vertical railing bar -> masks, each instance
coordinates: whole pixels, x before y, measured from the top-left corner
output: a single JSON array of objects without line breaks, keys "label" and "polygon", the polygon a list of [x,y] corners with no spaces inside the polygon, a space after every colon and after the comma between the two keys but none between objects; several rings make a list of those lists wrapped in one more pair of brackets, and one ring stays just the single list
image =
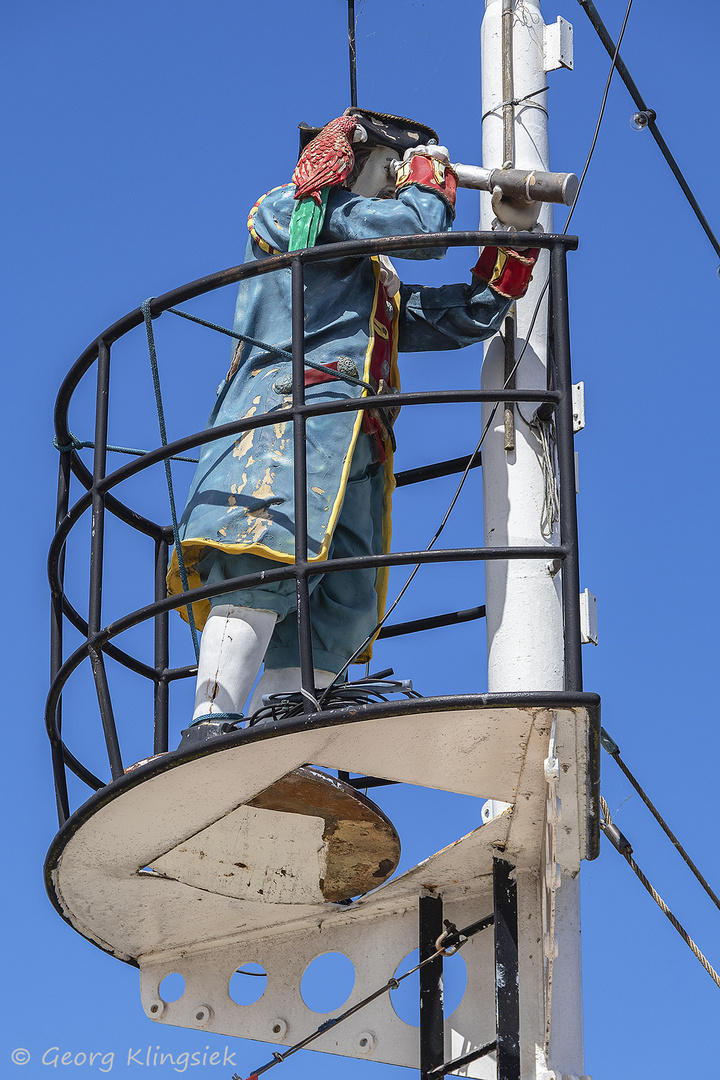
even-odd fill
[{"label": "vertical railing bar", "polygon": [[520,1080],[520,1022],[517,909],[517,885],[514,866],[502,859],[493,858],[494,941],[497,1050],[497,1080]]},{"label": "vertical railing bar", "polygon": [[123,769],[103,655],[90,643],[101,627],[104,538],[104,496],[97,491],[97,486],[105,476],[109,402],[110,360],[110,349],[107,342],[100,340],[98,354],[95,436],[93,467],[92,521],[90,571],[88,629],[89,651],[109,760],[113,778],[123,774]]},{"label": "vertical railing bar", "polygon": [[301,255],[295,255],[292,260],[292,364],[293,406],[294,486],[295,544],[295,560],[298,630],[303,704],[305,713],[310,714],[318,710],[314,697],[314,668],[309,604],[308,571],[307,469],[306,448],[306,418],[296,412],[297,407],[305,404],[304,365],[304,271]]},{"label": "vertical railing bar", "polygon": [[[515,366],[516,362],[516,343],[514,306],[510,310],[505,320],[504,327],[504,350],[505,354],[504,373],[504,387],[515,390],[516,386]],[[506,401],[504,405],[504,451],[511,451],[515,449],[515,416],[514,403]]]},{"label": "vertical railing bar", "polygon": [[[50,666],[51,683],[54,681],[63,663],[63,623],[62,596],[64,590],[65,547],[58,558],[57,574],[61,594],[51,598],[51,629]],[[52,760],[59,826],[62,826],[70,815],[65,764],[61,744],[57,745],[52,744]],[[56,519],[56,530],[67,514],[69,506],[71,467],[71,450],[60,451],[59,460],[58,486]],[[57,729],[61,733],[62,728],[62,694],[56,707]]]},{"label": "vertical railing bar", "polygon": [[[154,662],[157,678],[154,687],[154,754],[165,753],[168,749],[169,685],[167,678],[167,671],[169,667],[169,613],[165,612],[155,616],[154,623]],[[169,549],[167,541],[159,538],[155,544],[155,601],[164,599],[167,594],[166,579]]]},{"label": "vertical railing bar", "polygon": [[[420,969],[420,1020],[419,1027],[420,1049],[420,1077],[426,1080],[430,1071],[444,1063],[444,1011],[443,988],[443,957],[439,956]],[[421,895],[419,899],[419,958],[421,962],[437,951],[436,941],[443,932],[443,904],[441,896]]]},{"label": "vertical railing bar", "polygon": [[109,368],[110,350],[105,342],[101,341],[98,348],[97,393],[96,399],[95,442],[93,460],[93,485],[90,578],[89,611],[88,622],[89,635],[98,634],[101,623],[103,555],[104,547],[104,497],[96,489],[98,483],[105,477],[109,398]]},{"label": "vertical railing bar", "polygon": [[98,701],[111,771],[113,780],[123,775],[124,769],[121,756],[103,653],[94,647],[89,647],[89,653],[95,682]]},{"label": "vertical railing bar", "polygon": [[357,107],[357,87],[356,64],[356,39],[355,16],[355,7],[354,0],[348,0],[348,32],[349,54],[350,76],[350,103],[352,107]]},{"label": "vertical railing bar", "polygon": [[551,297],[553,322],[556,387],[560,394],[556,415],[560,502],[560,540],[569,550],[562,567],[562,592],[565,650],[565,673],[564,686],[566,690],[581,691],[583,686],[581,650],[579,563],[572,397],[572,380],[569,331],[566,254],[562,246],[556,243],[551,250]]}]

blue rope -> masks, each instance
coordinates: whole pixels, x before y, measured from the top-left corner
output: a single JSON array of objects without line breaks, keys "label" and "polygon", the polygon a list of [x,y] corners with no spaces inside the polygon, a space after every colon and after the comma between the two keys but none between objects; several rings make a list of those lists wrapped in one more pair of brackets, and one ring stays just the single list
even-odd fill
[{"label": "blue rope", "polygon": [[202,722],[214,720],[225,720],[238,721],[244,719],[243,713],[219,713],[212,713],[204,714],[192,721],[189,727],[193,727]]},{"label": "blue rope", "polygon": [[[292,361],[292,353],[277,346],[272,345],[228,329],[217,324],[207,321],[175,308],[168,308],[167,311],[238,340],[242,341],[288,360]],[[371,394],[376,393],[371,385],[356,377],[336,370],[305,358],[304,362],[305,366],[327,373],[340,380],[364,388]]]},{"label": "blue rope", "polygon": [[[148,298],[141,306],[145,323],[150,361],[161,440],[163,446],[167,446],[167,438],[158,367],[150,307],[153,298]],[[183,592],[188,592],[189,588],[179,532],[173,488],[170,462],[166,458],[164,462],[172,521],[174,541]],[[199,646],[192,605],[187,605],[186,609],[192,638],[196,661],[199,661]]]},{"label": "blue rope", "polygon": [[[63,452],[68,452],[72,450],[79,450],[85,448],[94,448],[96,444],[92,441],[81,441],[71,432],[69,432],[71,442],[65,445],[61,445],[56,437],[53,438],[53,444],[58,451]],[[110,445],[106,445],[105,450],[136,456],[145,456],[149,451],[132,448]],[[183,461],[197,464],[199,459],[178,455],[176,456],[171,456],[169,460],[174,461]]]}]

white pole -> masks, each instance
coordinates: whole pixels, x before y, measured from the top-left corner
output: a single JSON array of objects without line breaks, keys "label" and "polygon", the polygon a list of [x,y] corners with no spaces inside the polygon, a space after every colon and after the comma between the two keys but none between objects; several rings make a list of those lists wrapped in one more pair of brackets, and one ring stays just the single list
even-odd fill
[{"label": "white pole", "polygon": [[[547,124],[546,80],[543,21],[538,0],[487,0],[482,29],[482,167],[499,168],[510,159],[516,168],[550,170]],[[563,634],[560,575],[551,561],[485,562],[488,659],[488,689],[492,692],[563,689]],[[522,1076],[540,1080],[559,1075],[583,1075],[582,1001],[579,890],[577,882],[564,875],[557,899],[556,930],[558,953],[553,972],[552,1021],[549,1055],[545,1055],[541,970],[529,959],[520,967]],[[514,449],[507,451],[503,404],[499,404],[482,449],[485,546],[535,546],[557,544],[558,536],[543,537],[541,530],[544,486],[539,443],[527,426],[536,406],[529,404],[514,408]],[[527,347],[514,379],[517,388],[544,388],[547,384],[547,292],[541,304],[531,332],[530,323],[549,271],[549,255],[542,251],[526,297],[516,304],[516,358],[527,339]],[[486,347],[482,388],[502,388],[506,374],[504,343],[497,337]],[[521,875],[519,905],[528,912],[540,907],[539,882]],[[481,193],[481,229],[489,231],[494,216],[488,193]],[[553,206],[544,204],[538,219],[546,232],[553,231]],[[510,109],[503,94],[511,78],[511,99],[528,99]],[[503,59],[503,21],[507,40],[510,31],[512,52]],[[488,425],[493,405],[483,406],[482,431]],[[537,957],[536,941],[527,940],[525,955]],[[521,931],[521,938],[535,935],[534,920]],[[492,816],[496,809],[492,804],[483,816]]]},{"label": "white pole", "polygon": [[[536,561],[486,562],[486,594],[488,653],[488,689],[494,691],[562,689],[563,685],[563,634],[559,576],[548,562]],[[544,490],[538,442],[523,419],[530,420],[535,407],[531,403],[514,409],[515,450],[505,451],[502,404],[497,410],[482,450],[486,546],[556,544],[558,537],[543,538],[540,528]],[[484,115],[482,149],[484,168],[503,165],[502,28],[503,0],[487,0],[482,30],[482,111]],[[543,44],[544,26],[537,1],[515,0],[512,24],[514,96],[517,100],[546,87]],[[546,93],[537,93],[515,109],[514,136],[515,164],[520,168],[549,170]],[[515,379],[517,388],[545,387],[547,378],[547,297],[546,293]],[[525,342],[532,314],[548,273],[548,252],[541,253],[526,297],[516,305],[517,353]],[[495,337],[486,350],[482,385],[486,388],[503,387],[505,379],[504,343]],[[488,194],[482,193],[481,198],[481,229],[489,230],[494,216]],[[553,206],[543,204],[539,220],[545,231],[553,231]],[[483,431],[490,417],[492,406],[483,407]]]}]

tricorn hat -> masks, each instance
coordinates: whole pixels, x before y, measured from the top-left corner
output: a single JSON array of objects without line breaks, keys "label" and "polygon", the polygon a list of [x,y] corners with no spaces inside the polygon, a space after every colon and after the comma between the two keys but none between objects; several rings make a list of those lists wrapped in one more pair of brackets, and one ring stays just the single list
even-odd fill
[{"label": "tricorn hat", "polygon": [[[430,127],[407,118],[362,109],[350,106],[343,115],[357,118],[367,134],[366,147],[386,146],[396,150],[401,157],[406,150],[414,148],[420,145],[435,144],[439,142],[438,134]],[[301,122],[298,126],[300,134],[300,154],[308,143],[320,133],[322,127],[313,127]]]}]

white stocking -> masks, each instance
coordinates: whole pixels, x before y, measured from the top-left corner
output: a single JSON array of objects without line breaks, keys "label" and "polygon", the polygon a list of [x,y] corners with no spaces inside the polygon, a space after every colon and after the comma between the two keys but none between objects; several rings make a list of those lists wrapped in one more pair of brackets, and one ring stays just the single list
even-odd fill
[{"label": "white stocking", "polygon": [[[252,716],[254,712],[261,708],[263,695],[299,692],[301,688],[301,669],[296,667],[270,669],[266,668],[257,685],[248,708],[248,716]],[[334,673],[325,670],[315,669],[314,674],[315,687],[319,689],[328,687],[335,677]]]},{"label": "white stocking", "polygon": [[214,606],[202,632],[193,719],[213,713],[241,713],[245,702],[262,663],[278,617],[276,612],[228,605]]}]

